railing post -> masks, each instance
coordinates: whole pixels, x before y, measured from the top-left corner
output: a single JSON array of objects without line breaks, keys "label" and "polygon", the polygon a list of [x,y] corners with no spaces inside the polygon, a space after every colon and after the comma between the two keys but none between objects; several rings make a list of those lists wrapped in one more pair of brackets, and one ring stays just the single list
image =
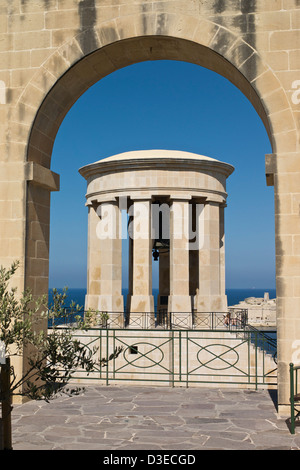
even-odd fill
[{"label": "railing post", "polygon": [[181,361],[182,357],[181,348],[182,344],[181,339],[181,330],[179,330],[179,382],[181,382],[181,377],[182,365]]},{"label": "railing post", "polygon": [[108,362],[109,352],[109,331],[107,328],[106,333],[106,356],[107,360],[106,371],[106,383],[107,387],[109,385],[108,376],[109,360]]},{"label": "railing post", "polygon": [[295,421],[294,398],[294,368],[293,363],[290,363],[290,398],[291,418],[291,434],[295,434]]},{"label": "railing post", "polygon": [[255,332],[255,377],[256,391],[258,388],[258,350],[257,352],[258,345],[258,341],[257,332]]},{"label": "railing post", "polygon": [[3,440],[3,450],[12,450],[12,439],[11,416],[12,406],[11,406],[10,383],[10,358],[6,358],[6,363],[2,365],[1,370],[1,389],[2,411],[2,418]]},{"label": "railing post", "polygon": [[172,386],[174,389],[174,382],[175,376],[174,378],[175,368],[175,356],[174,358],[175,352],[175,348],[174,344],[175,340],[174,337],[174,333],[172,330],[171,339],[172,337],[171,343],[172,347],[171,348],[172,360],[171,365],[172,363]]}]

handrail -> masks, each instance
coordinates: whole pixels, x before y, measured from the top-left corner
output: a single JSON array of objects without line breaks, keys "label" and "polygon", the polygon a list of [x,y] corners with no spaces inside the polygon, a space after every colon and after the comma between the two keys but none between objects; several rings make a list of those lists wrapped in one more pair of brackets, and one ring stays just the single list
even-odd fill
[{"label": "handrail", "polygon": [[[262,349],[267,353],[272,354],[273,359],[276,364],[277,362],[277,340],[270,337],[268,334],[270,331],[274,331],[275,330],[266,331],[260,330],[253,326],[249,324],[248,324],[246,328],[246,330],[247,330],[254,333],[258,339],[261,338],[262,340],[262,345],[261,349]],[[258,343],[258,347],[260,347],[259,345]]]},{"label": "handrail", "polygon": [[[247,327],[247,329],[256,333],[259,333],[265,339],[267,343],[275,348],[277,347],[277,341],[269,336],[268,337],[267,331],[257,329],[257,328],[252,325],[248,324]],[[273,331],[272,329],[271,331]]]}]

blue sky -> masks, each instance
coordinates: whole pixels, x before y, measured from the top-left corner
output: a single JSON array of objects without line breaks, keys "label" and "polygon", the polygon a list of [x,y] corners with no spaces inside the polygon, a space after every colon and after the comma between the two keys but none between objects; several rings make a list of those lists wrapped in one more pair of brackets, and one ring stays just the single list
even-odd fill
[{"label": "blue sky", "polygon": [[226,288],[275,288],[274,188],[266,186],[264,168],[265,154],[271,152],[271,146],[265,129],[253,106],[239,90],[222,76],[197,65],[172,61],[154,61],[141,63],[121,69],[99,81],[78,100],[66,116],[57,134],[52,157],[52,170],[61,175],[61,191],[51,195],[50,266],[49,287],[86,287],[87,227],[87,209],[85,205],[86,181],[77,173],[80,167],[108,156],[127,151],[154,148],[183,150],[209,156],[231,164],[236,168],[227,181],[228,203],[225,213],[226,259]]}]

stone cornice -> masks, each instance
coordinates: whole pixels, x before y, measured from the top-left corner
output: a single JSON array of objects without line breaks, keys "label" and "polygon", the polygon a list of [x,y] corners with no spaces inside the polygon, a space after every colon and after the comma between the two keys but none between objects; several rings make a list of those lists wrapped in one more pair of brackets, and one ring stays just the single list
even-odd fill
[{"label": "stone cornice", "polygon": [[182,158],[177,155],[165,157],[150,156],[133,158],[127,157],[124,153],[124,158],[120,158],[115,160],[110,158],[101,160],[83,167],[79,169],[79,173],[86,179],[96,175],[102,175],[106,173],[113,173],[136,170],[154,170],[156,169],[170,171],[170,170],[183,171],[203,171],[201,172],[211,171],[223,174],[227,177],[233,173],[234,169],[232,165],[213,159],[207,159],[199,155],[199,159],[191,156],[191,158],[186,157]]}]

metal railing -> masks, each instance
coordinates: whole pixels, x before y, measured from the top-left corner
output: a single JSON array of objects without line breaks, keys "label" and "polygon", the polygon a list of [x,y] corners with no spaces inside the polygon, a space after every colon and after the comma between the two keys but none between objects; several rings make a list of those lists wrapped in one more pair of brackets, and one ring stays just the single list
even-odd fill
[{"label": "metal railing", "polygon": [[[107,385],[112,381],[148,382],[157,383],[166,382],[170,385],[200,383],[216,383],[245,384],[256,387],[267,384],[276,386],[277,381],[276,340],[270,339],[271,331],[262,332],[248,325],[247,309],[231,309],[226,312],[207,312],[175,313],[160,309],[154,313],[142,313],[94,312],[97,318],[94,326],[84,333],[84,337],[78,331],[78,338],[83,338],[88,348],[99,347],[99,365],[84,380],[104,380]],[[124,349],[123,353],[103,367],[100,360],[110,356],[117,346]],[[71,320],[66,311],[65,321],[67,326]],[[79,371],[74,379],[83,379]],[[82,311],[82,317],[86,313]]]},{"label": "metal railing", "polygon": [[6,357],[5,364],[0,364],[0,400],[1,404],[0,433],[0,450],[12,450],[12,443],[11,420],[12,402],[10,392],[10,358]]},{"label": "metal railing", "polygon": [[195,328],[207,328],[212,330],[217,329],[222,329],[222,328],[230,330],[243,329],[247,327],[248,323],[248,313],[247,309],[236,309],[232,308],[225,312],[208,312],[210,313],[194,312],[193,315],[193,323]]},{"label": "metal railing", "polygon": [[[122,313],[118,312],[97,311],[93,312],[89,311],[89,314],[94,314],[94,327],[105,328],[121,329],[125,328],[150,329],[158,328],[167,330],[178,329],[207,329],[211,330],[220,329],[230,330],[245,329],[248,325],[248,311],[245,309],[237,309],[231,308],[224,312],[168,312],[167,309],[160,309],[155,312],[133,312],[135,313],[126,312]],[[87,313],[83,309],[75,314],[71,314],[69,308],[64,309],[64,315],[60,317],[58,323],[62,325],[76,323],[76,318],[78,315],[83,319]],[[51,327],[51,321],[48,326]]]},{"label": "metal railing", "polygon": [[295,430],[296,420],[300,415],[300,394],[298,391],[299,377],[298,373],[300,370],[300,366],[296,366],[292,363],[290,363],[290,397],[291,419],[291,433],[295,435]]},{"label": "metal railing", "polygon": [[272,355],[273,359],[277,364],[277,336],[276,331],[272,329],[264,330],[259,330],[251,325],[247,324],[247,329],[252,335],[251,337],[253,342],[256,342],[257,346],[262,350],[263,350],[268,354]]},{"label": "metal railing", "polygon": [[[227,384],[256,388],[267,385],[268,387],[277,385],[277,366],[270,356],[266,356],[258,344],[258,340],[253,341],[253,337],[258,333],[243,330],[243,337],[236,335],[240,330],[214,329],[216,330],[200,329],[190,330],[186,329],[168,330],[155,328],[151,330],[135,329],[116,329],[112,328],[102,329],[94,328],[84,333],[76,333],[76,338],[83,342],[92,350],[94,346],[98,347],[98,365],[87,375],[82,371],[77,371],[73,377],[73,381],[96,381],[107,385],[124,381],[143,384],[152,383],[168,384],[170,386],[182,385],[186,386],[200,384]],[[103,367],[102,360],[108,357],[117,348],[122,348],[122,352]]]}]

